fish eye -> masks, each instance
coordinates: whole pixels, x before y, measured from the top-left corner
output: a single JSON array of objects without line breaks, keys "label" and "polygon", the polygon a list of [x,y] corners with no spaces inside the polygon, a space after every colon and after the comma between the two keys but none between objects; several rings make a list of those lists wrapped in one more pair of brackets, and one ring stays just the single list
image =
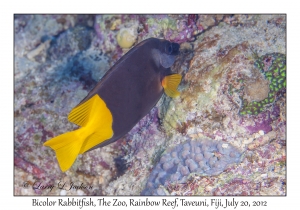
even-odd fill
[{"label": "fish eye", "polygon": [[173,48],[171,43],[167,43],[165,47],[165,51],[167,54],[171,54],[173,52]]}]

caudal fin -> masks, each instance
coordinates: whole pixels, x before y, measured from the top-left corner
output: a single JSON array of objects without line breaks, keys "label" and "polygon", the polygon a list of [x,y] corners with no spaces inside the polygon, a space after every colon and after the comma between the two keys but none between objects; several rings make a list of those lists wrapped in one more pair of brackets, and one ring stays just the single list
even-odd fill
[{"label": "caudal fin", "polygon": [[113,136],[112,123],[113,122],[112,115],[110,111],[107,107],[105,102],[96,94],[85,102],[74,108],[71,112],[68,118],[70,121],[78,125],[83,126],[80,129],[60,135],[44,143],[44,146],[49,146],[56,152],[56,156],[59,164],[62,171],[68,170],[72,165],[76,159],[77,155],[85,152],[99,144],[109,139]]},{"label": "caudal fin", "polygon": [[84,141],[84,138],[79,138],[77,134],[76,133],[81,129],[65,133],[54,138],[44,143],[44,146],[48,146],[52,148],[56,153],[56,156],[60,167],[63,172],[64,172],[70,168],[76,159],[78,155]]}]

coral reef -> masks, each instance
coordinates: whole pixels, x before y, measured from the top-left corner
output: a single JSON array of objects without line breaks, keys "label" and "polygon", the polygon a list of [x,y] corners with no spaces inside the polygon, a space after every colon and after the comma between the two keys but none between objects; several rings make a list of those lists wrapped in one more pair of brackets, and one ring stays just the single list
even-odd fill
[{"label": "coral reef", "polygon": [[286,170],[285,163],[286,159],[285,148],[279,141],[274,141],[270,143],[261,144],[259,148],[254,148],[245,151],[242,163],[229,166],[224,172],[217,176],[201,176],[197,175],[191,176],[186,183],[167,184],[165,190],[168,194],[173,195],[218,195],[216,196],[225,195],[278,195],[285,195],[286,189],[286,176],[285,178]]},{"label": "coral reef", "polygon": [[259,99],[249,103],[245,102],[240,112],[241,115],[250,114],[254,114],[256,115],[264,110],[266,106],[274,102],[276,99],[277,94],[281,91],[285,89],[286,85],[286,60],[285,55],[277,53],[271,53],[273,54],[268,54],[260,57],[255,63],[255,64],[261,71],[269,82],[269,88],[263,88],[259,85],[263,83],[259,83],[256,87],[249,86],[246,88],[251,89],[258,88],[263,90],[267,89],[268,91],[267,96],[260,100]]},{"label": "coral reef", "polygon": [[123,48],[128,48],[132,47],[132,46],[136,40],[137,36],[137,35],[136,31],[132,28],[121,28],[117,35],[117,41],[120,47]]},{"label": "coral reef", "polygon": [[92,15],[15,15],[14,21],[15,37],[15,55],[20,56],[26,55],[27,53],[35,48],[40,44],[44,42],[48,37],[52,37],[57,35],[62,32],[76,25],[83,25],[91,27],[93,22],[94,16]]},{"label": "coral reef", "polygon": [[[286,20],[286,15],[205,15],[201,14],[179,15],[139,15],[119,14],[117,15],[15,15],[14,22],[15,35],[14,104],[14,181],[14,195],[138,195],[143,194],[190,195],[286,195]],[[68,122],[67,116],[71,109],[81,101],[111,66],[128,50],[118,44],[117,36],[124,30],[130,30],[136,38],[132,46],[150,37],[164,38],[181,44],[181,52],[171,70],[183,76],[179,89],[182,95],[174,100],[164,95],[154,108],[126,135],[114,143],[80,155],[73,166],[65,174],[60,171],[53,151],[42,146],[45,141],[55,136],[77,128],[74,124]],[[222,167],[218,170],[207,160],[210,169],[204,172],[205,166],[196,161],[197,155],[187,157],[200,146],[201,154],[209,156],[209,147],[219,151],[218,145],[227,145],[238,157],[229,159],[233,164],[223,164],[222,159],[217,161]],[[170,165],[160,162],[170,155],[175,150],[181,167],[164,172]],[[65,183],[66,189],[40,189],[33,187],[23,188],[25,182],[32,186],[38,181],[46,185]],[[66,190],[71,184],[93,186],[80,189]],[[184,158],[185,145],[190,145],[191,153]],[[208,148],[201,148],[207,144]],[[219,154],[215,152],[215,159]]]},{"label": "coral reef", "polygon": [[76,26],[60,34],[56,37],[51,40],[51,45],[48,51],[49,58],[53,61],[55,60],[64,59],[68,57],[72,56],[78,53],[86,50],[90,47],[92,39],[93,33],[93,32],[90,27]]},{"label": "coral reef", "polygon": [[162,190],[162,186],[166,186],[175,183],[183,183],[187,182],[188,176],[192,173],[204,176],[218,175],[220,173],[230,164],[239,162],[242,154],[237,149],[226,143],[222,142],[216,142],[206,139],[202,139],[200,140],[189,141],[182,144],[178,145],[174,149],[168,148],[164,153],[159,161],[151,173],[145,188],[141,194],[144,195],[165,195],[165,191]]},{"label": "coral reef", "polygon": [[197,22],[198,17],[199,16],[195,14],[194,15],[190,15],[168,16],[163,16],[159,18],[155,17],[149,17],[146,22],[147,22],[148,30],[148,36],[151,35],[156,35],[163,34],[163,38],[164,38],[173,42],[181,43],[189,41],[193,41],[195,40],[195,36],[202,32],[203,30],[202,26]]}]

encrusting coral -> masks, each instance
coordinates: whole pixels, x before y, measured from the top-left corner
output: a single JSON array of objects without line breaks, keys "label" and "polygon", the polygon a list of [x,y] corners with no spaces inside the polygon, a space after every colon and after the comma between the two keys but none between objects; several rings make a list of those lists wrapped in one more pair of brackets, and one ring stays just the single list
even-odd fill
[{"label": "encrusting coral", "polygon": [[117,35],[117,41],[120,47],[123,48],[128,48],[133,47],[131,46],[135,43],[137,36],[137,32],[133,30],[135,29],[133,28],[121,28]]},{"label": "encrusting coral", "polygon": [[241,158],[241,153],[236,148],[225,142],[217,142],[205,138],[191,141],[188,141],[178,145],[174,148],[169,148],[165,151],[160,160],[152,171],[147,182],[145,189],[142,191],[142,195],[164,195],[167,193],[159,186],[165,186],[171,183],[185,183],[190,175],[192,173],[205,176],[208,176],[220,174],[229,164],[239,163]]}]

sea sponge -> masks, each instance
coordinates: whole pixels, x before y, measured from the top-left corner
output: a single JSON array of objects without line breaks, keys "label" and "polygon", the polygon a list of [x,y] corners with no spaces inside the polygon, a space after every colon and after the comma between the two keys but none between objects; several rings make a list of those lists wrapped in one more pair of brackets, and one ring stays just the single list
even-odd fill
[{"label": "sea sponge", "polygon": [[153,169],[149,177],[145,187],[141,194],[144,195],[166,195],[166,191],[160,190],[168,184],[166,183],[182,183],[186,182],[189,175],[194,173],[199,175],[208,176],[220,174],[230,164],[235,163],[239,163],[241,159],[241,152],[227,143],[214,141],[207,139],[197,139],[199,140],[188,141],[173,148],[170,148],[166,150],[157,164]]},{"label": "sea sponge", "polygon": [[117,41],[120,47],[123,48],[130,48],[135,42],[137,38],[137,33],[134,27],[132,28],[124,28],[120,29],[120,30],[117,35]]}]

